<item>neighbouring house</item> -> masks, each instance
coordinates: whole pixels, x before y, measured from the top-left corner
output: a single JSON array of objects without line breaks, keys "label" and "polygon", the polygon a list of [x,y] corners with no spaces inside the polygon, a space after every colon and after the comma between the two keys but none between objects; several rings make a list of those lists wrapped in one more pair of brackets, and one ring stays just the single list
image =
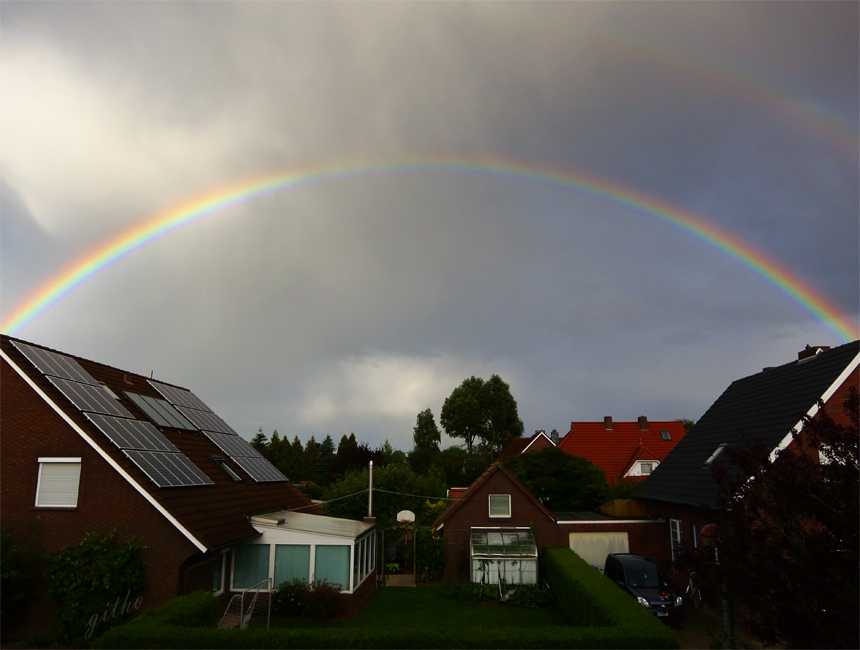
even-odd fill
[{"label": "neighbouring house", "polygon": [[509,583],[532,584],[537,583],[537,553],[543,547],[559,544],[558,528],[555,517],[509,472],[501,464],[493,464],[455,501],[433,523],[433,529],[443,530],[446,554],[443,576],[445,580],[498,583],[501,576]]},{"label": "neighbouring house", "polygon": [[725,461],[725,449],[743,446],[758,438],[773,455],[792,444],[792,430],[801,430],[803,416],[814,417],[819,409],[819,401],[826,405],[828,415],[838,422],[848,423],[843,406],[851,388],[859,389],[860,342],[855,341],[835,348],[809,347],[799,353],[796,361],[734,381],[701,418],[689,433],[637,489],[633,496],[643,501],[648,513],[662,517],[668,524],[663,533],[662,551],[658,557],[664,563],[673,562],[682,544],[698,547],[703,527],[714,522],[720,490],[711,472],[714,463]]},{"label": "neighbouring house", "polygon": [[614,552],[653,553],[659,546],[665,522],[655,517],[650,517],[633,501],[615,501],[603,506],[599,512],[550,512],[502,465],[494,464],[438,517],[433,527],[444,532],[446,560],[443,576],[446,580],[498,583],[500,576],[510,584],[535,584],[538,551],[547,546],[568,546],[587,561],[602,570],[606,554]]},{"label": "neighbouring house", "polygon": [[[0,502],[4,527],[10,527],[18,539],[49,554],[82,541],[88,532],[111,533],[122,543],[133,536],[144,546],[148,591],[141,595],[143,609],[153,608],[181,594],[204,588],[227,600],[230,594],[272,577],[275,585],[292,577],[340,584],[346,609],[357,609],[375,587],[376,525],[322,516],[320,509],[192,392],[174,385],[2,335],[0,342],[0,427]],[[53,605],[45,594],[45,584],[38,584],[7,634],[27,636],[41,629]]]},{"label": "neighbouring house", "polygon": [[509,443],[500,456],[499,461],[504,462],[512,457],[523,453],[538,452],[544,448],[557,446],[559,441],[559,433],[554,429],[549,436],[542,430],[537,430],[533,436],[529,437],[522,437],[515,439]]},{"label": "neighbouring house", "polygon": [[607,482],[614,484],[620,480],[632,478],[642,480],[653,472],[669,453],[687,434],[680,421],[664,421],[650,422],[643,416],[636,422],[613,422],[612,417],[606,417],[603,422],[571,422],[571,429],[558,445],[560,449],[573,455],[583,457],[602,468],[606,475]]}]

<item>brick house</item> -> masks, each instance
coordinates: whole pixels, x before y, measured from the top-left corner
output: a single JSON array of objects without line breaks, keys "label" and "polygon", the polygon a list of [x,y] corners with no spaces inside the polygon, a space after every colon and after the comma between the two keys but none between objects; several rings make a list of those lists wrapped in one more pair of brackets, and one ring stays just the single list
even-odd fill
[{"label": "brick house", "polygon": [[499,458],[500,462],[505,462],[512,457],[524,453],[531,453],[538,452],[545,448],[557,446],[559,439],[558,432],[554,429],[549,437],[543,430],[537,430],[533,436],[529,437],[522,437],[515,439],[509,443],[502,453]]},{"label": "brick house", "polygon": [[664,421],[650,422],[643,416],[636,422],[613,422],[612,417],[606,417],[603,422],[571,422],[571,428],[558,446],[567,453],[586,458],[603,469],[610,484],[629,478],[644,480],[664,459],[685,436],[686,432],[682,423],[677,421]]},{"label": "brick house", "polygon": [[673,562],[681,545],[699,546],[702,528],[715,520],[719,491],[711,472],[712,465],[722,460],[721,455],[726,448],[742,447],[757,437],[774,454],[792,444],[792,430],[800,428],[804,414],[813,418],[819,409],[819,400],[826,405],[828,415],[838,422],[848,423],[843,407],[851,388],[860,389],[860,342],[856,341],[834,348],[810,347],[800,352],[797,360],[733,382],[702,417],[695,426],[634,493],[634,497],[643,501],[648,514],[660,517],[668,523],[663,529],[661,547],[655,558],[667,564]]},{"label": "brick house", "polygon": [[[224,602],[233,593],[268,578],[279,581],[299,576],[342,584],[342,598],[349,609],[358,608],[375,586],[376,525],[329,518],[277,470],[190,391],[166,383],[4,336],[0,340],[0,502],[4,526],[12,529],[16,539],[48,554],[81,542],[88,532],[114,533],[121,544],[133,536],[144,546],[148,590],[142,594],[142,609],[154,608],[181,594],[202,588],[221,595]],[[21,637],[40,633],[54,604],[45,594],[46,584],[37,584],[8,634]]]}]

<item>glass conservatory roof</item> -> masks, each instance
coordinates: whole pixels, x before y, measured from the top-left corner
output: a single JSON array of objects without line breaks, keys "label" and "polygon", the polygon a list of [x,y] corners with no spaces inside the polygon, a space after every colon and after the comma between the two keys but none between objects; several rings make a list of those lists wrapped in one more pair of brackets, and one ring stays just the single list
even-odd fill
[{"label": "glass conservatory roof", "polygon": [[537,550],[534,536],[531,530],[491,530],[471,529],[471,543],[472,557],[537,557]]}]

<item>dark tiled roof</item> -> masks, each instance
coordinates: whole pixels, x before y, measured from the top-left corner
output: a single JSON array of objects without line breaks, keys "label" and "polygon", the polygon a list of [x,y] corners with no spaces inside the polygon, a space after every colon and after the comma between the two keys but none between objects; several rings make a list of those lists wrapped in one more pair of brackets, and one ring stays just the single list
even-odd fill
[{"label": "dark tiled roof", "polygon": [[[641,430],[638,422],[614,422],[612,430],[607,430],[602,422],[571,422],[571,429],[559,444],[559,448],[572,455],[584,457],[604,470],[608,482],[613,483],[624,476],[635,460],[642,459],[662,461],[685,436],[686,432],[681,422],[673,421],[649,421],[647,430]],[[671,440],[663,440],[661,431],[670,430]]]},{"label": "dark tiled roof", "polygon": [[[320,508],[289,482],[273,482],[257,483],[201,432],[161,428],[163,434],[213,481],[215,485],[159,488],[96,427],[13,346],[10,338],[4,335],[1,342],[3,352],[56,404],[99,445],[100,449],[110,457],[199,541],[209,549],[259,534],[248,521],[247,515],[267,511],[296,509],[300,512],[321,514]],[[75,359],[93,378],[106,384],[121,400],[122,405],[139,420],[150,421],[126,395],[125,391],[161,398],[144,377],[58,351],[50,350]],[[210,460],[210,456],[220,456],[245,482],[236,484]],[[29,342],[24,342],[34,347],[49,349]]]},{"label": "dark tiled roof", "polygon": [[802,361],[795,361],[733,382],[685,437],[636,491],[634,497],[699,506],[703,504],[712,507],[717,505],[718,489],[706,462],[718,447],[725,443],[730,447],[741,447],[757,437],[771,450],[777,448],[800,420],[834,384],[843,372],[851,367],[857,372],[857,359],[860,342],[854,341]]}]

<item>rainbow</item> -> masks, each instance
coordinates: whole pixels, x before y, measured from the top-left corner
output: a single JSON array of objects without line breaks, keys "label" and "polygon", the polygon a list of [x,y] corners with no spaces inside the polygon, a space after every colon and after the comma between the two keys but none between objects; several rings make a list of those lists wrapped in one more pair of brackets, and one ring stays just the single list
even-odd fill
[{"label": "rainbow", "polygon": [[351,178],[410,173],[433,173],[462,174],[535,183],[550,187],[577,191],[622,205],[642,215],[678,228],[715,247],[767,279],[818,319],[844,342],[856,339],[857,326],[836,307],[800,279],[734,234],[700,217],[640,192],[585,173],[488,159],[466,160],[413,159],[372,165],[367,163],[334,165],[268,175],[220,189],[146,220],[112,238],[71,265],[37,291],[14,311],[0,326],[0,331],[13,335],[88,279],[128,255],[172,233],[236,206],[297,188]]}]

